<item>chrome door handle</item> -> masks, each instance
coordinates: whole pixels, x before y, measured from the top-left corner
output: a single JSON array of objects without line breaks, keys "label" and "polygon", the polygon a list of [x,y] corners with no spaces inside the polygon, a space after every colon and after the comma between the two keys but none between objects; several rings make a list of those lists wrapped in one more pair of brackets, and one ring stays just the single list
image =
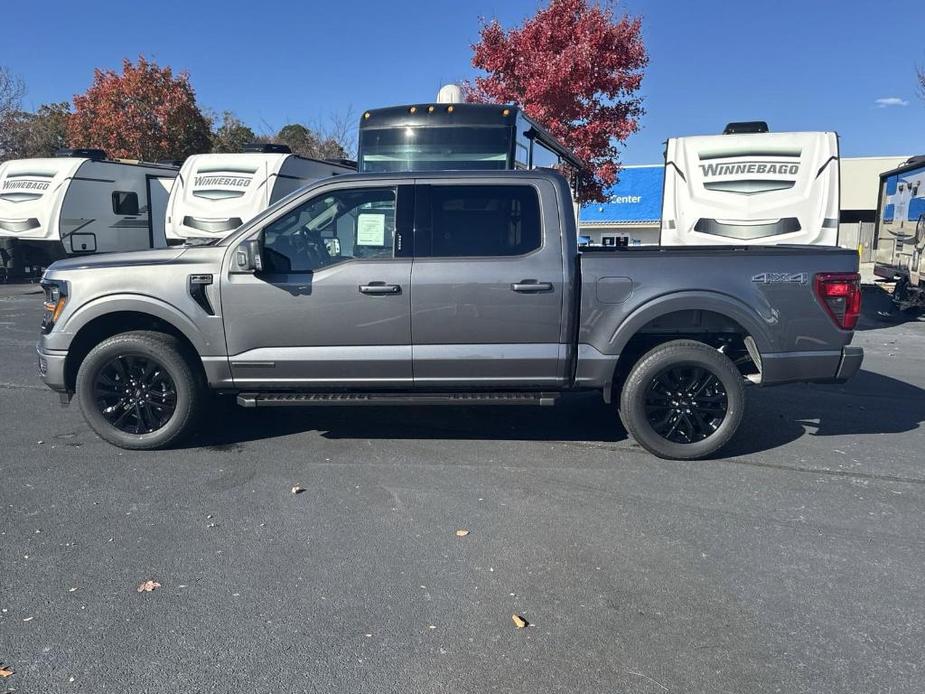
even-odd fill
[{"label": "chrome door handle", "polygon": [[548,292],[553,290],[553,284],[549,282],[540,282],[530,279],[528,280],[523,280],[517,283],[513,283],[511,286],[512,291],[526,293]]},{"label": "chrome door handle", "polygon": [[392,295],[401,293],[401,289],[400,285],[388,284],[381,282],[373,282],[358,287],[360,293],[371,295]]}]

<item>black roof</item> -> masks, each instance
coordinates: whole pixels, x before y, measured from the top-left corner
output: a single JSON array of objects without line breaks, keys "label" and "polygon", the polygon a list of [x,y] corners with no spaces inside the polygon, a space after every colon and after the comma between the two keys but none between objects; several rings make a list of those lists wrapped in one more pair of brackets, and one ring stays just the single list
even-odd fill
[{"label": "black roof", "polygon": [[880,178],[884,178],[916,169],[925,167],[925,155],[918,155],[909,158],[898,167],[880,174]]},{"label": "black roof", "polygon": [[510,105],[459,103],[448,104],[442,103],[424,103],[403,105],[366,110],[360,120],[360,129],[408,127],[434,125],[437,118],[441,126],[487,126],[513,124],[520,109],[516,106]]}]

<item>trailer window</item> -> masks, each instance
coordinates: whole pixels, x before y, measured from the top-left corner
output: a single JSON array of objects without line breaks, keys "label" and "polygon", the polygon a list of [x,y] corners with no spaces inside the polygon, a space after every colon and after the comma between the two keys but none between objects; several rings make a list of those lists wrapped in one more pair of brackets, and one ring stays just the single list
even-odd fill
[{"label": "trailer window", "polygon": [[112,194],[112,204],[113,212],[118,215],[124,215],[131,216],[139,214],[139,202],[137,193],[128,191],[114,191]]},{"label": "trailer window", "polygon": [[422,192],[422,209],[418,209],[420,227],[430,228],[430,239],[425,239],[420,254],[416,243],[415,254],[436,257],[484,257],[524,255],[537,249],[543,244],[538,197],[534,187],[521,185],[485,186],[424,186]]},{"label": "trailer window", "polygon": [[534,139],[532,147],[532,151],[531,168],[537,168],[541,167],[550,168],[556,168],[559,164],[559,157],[554,152],[538,141]]},{"label": "trailer window", "polygon": [[363,172],[418,171],[429,170],[501,170],[509,168],[512,132],[511,128],[506,126],[472,127],[404,127],[362,130],[360,134],[360,155],[359,170]]}]

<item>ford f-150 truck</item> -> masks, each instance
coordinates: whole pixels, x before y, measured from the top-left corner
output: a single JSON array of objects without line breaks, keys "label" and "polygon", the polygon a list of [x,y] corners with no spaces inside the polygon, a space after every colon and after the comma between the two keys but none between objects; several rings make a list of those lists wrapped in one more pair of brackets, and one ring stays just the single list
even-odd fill
[{"label": "ford f-150 truck", "polygon": [[858,257],[854,251],[819,247],[729,247],[579,249],[568,182],[555,172],[534,170],[343,175],[297,191],[229,234],[203,245],[63,260],[50,266],[43,279],[46,296],[38,354],[41,378],[67,402],[75,393],[88,424],[104,439],[124,448],[152,449],[170,446],[193,429],[212,392],[231,393],[241,406],[430,404],[551,405],[563,392],[598,390],[606,403],[617,403],[625,429],[644,447],[662,458],[695,459],[712,454],[732,438],[744,414],[746,381],[763,386],[798,381],[842,382],[859,370],[863,350],[849,345],[860,309]]}]

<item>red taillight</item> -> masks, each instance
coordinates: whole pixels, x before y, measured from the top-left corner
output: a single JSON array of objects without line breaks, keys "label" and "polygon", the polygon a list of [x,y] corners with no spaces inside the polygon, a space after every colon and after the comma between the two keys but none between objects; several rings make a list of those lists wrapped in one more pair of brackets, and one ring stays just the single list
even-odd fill
[{"label": "red taillight", "polygon": [[847,330],[854,330],[860,314],[861,304],[860,275],[856,273],[817,273],[814,279],[814,291],[820,302],[840,328]]}]

